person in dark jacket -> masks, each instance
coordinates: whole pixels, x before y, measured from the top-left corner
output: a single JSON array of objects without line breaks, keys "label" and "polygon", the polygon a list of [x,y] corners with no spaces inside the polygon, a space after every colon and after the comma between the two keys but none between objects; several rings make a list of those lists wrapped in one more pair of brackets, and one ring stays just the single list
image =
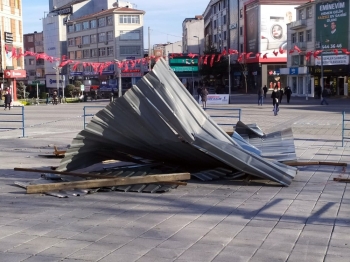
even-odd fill
[{"label": "person in dark jacket", "polygon": [[325,87],[322,92],[322,97],[321,104],[322,106],[325,102],[326,105],[328,105],[328,103],[326,99],[327,96],[328,98],[329,94],[329,93]]},{"label": "person in dark jacket", "polygon": [[273,100],[273,107],[274,107],[273,109],[275,117],[278,113],[279,109],[279,105],[280,93],[276,87],[272,92],[271,97]]},{"label": "person in dark jacket", "polygon": [[292,92],[292,91],[288,85],[285,91],[285,93],[287,97],[287,103],[291,102],[290,101],[291,96]]},{"label": "person in dark jacket", "polygon": [[279,101],[279,105],[282,101],[284,93],[282,89],[280,88],[278,88],[279,94],[280,94]]},{"label": "person in dark jacket", "polygon": [[201,99],[203,106],[204,109],[206,109],[206,105],[207,99],[208,94],[209,94],[206,87],[204,87],[201,93]]},{"label": "person in dark jacket", "polygon": [[6,108],[9,107],[9,111],[11,109],[11,105],[12,99],[11,94],[7,91],[6,90],[4,97],[4,102],[5,106],[4,110],[8,109]]},{"label": "person in dark jacket", "polygon": [[264,94],[264,98],[266,98],[266,96],[268,89],[266,85],[264,85],[263,90]]},{"label": "person in dark jacket", "polygon": [[261,105],[262,107],[263,101],[263,96],[264,92],[263,88],[259,88],[258,91],[258,105]]}]

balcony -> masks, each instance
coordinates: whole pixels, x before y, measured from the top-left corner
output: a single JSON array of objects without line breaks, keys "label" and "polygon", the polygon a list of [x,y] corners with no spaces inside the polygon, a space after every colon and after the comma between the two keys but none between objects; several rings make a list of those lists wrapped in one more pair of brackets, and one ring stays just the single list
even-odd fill
[{"label": "balcony", "polygon": [[300,42],[296,43],[296,45],[301,51],[305,51],[307,48],[307,43],[305,42]]},{"label": "balcony", "polygon": [[307,20],[305,19],[300,19],[302,20],[298,20],[290,23],[290,29],[293,30],[301,29],[307,27]]}]

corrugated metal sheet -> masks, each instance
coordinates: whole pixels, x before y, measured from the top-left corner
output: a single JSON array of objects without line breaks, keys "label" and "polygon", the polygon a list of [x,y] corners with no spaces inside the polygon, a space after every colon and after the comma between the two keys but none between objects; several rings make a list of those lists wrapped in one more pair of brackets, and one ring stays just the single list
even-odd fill
[{"label": "corrugated metal sheet", "polygon": [[65,158],[61,162],[58,171],[69,171],[83,168],[108,159],[130,160],[134,156],[161,162],[173,166],[181,166],[181,169],[189,171],[195,169],[206,170],[215,169],[220,167],[228,170],[244,172],[248,174],[275,181],[284,185],[289,185],[296,173],[296,169],[279,164],[274,161],[267,160],[254,153],[247,150],[224,132],[206,113],[188,92],[163,59],[161,59],[155,66],[152,71],[145,76],[134,86],[126,92],[124,96],[118,99],[96,114],[85,130],[81,131],[73,141],[71,147],[67,150]]}]

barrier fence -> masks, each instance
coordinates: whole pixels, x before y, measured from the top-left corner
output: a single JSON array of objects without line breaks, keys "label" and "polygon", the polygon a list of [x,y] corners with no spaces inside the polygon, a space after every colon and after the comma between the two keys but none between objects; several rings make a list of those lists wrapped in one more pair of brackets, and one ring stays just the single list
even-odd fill
[{"label": "barrier fence", "polygon": [[345,135],[345,131],[349,131],[350,129],[346,124],[346,122],[350,122],[350,119],[346,119],[346,113],[344,110],[342,113],[342,148],[344,145],[344,141],[346,140],[350,140],[350,137],[346,136]]},{"label": "barrier fence", "polygon": [[[9,126],[5,126],[5,128],[3,124],[0,124],[0,129],[3,130],[7,130],[22,129],[22,137],[25,137],[25,128],[24,111],[24,107],[22,106],[23,107],[12,107],[12,110],[7,111],[0,113],[0,123],[6,123],[6,125],[9,124]],[[22,123],[22,127],[14,127],[10,124],[8,123]],[[13,120],[14,115],[15,117],[20,116],[21,116],[21,120]],[[19,108],[20,108],[21,113],[13,113]],[[4,119],[6,120],[1,120]]]},{"label": "barrier fence", "polygon": [[84,106],[83,111],[84,128],[84,130],[87,124],[86,117],[92,117],[96,114],[88,113],[87,114],[87,110],[90,108],[105,108],[105,106]]}]

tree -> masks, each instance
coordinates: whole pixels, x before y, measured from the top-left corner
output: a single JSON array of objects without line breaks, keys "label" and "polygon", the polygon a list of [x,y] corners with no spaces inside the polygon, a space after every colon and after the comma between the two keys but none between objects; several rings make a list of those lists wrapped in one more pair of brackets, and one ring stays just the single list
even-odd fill
[{"label": "tree", "polygon": [[19,81],[17,84],[17,89],[16,87],[17,93],[17,98],[20,99],[25,99],[27,97],[28,99],[29,92],[26,92],[26,86],[25,86],[23,81]]},{"label": "tree", "polygon": [[68,93],[70,97],[73,97],[73,92],[75,88],[75,85],[69,84],[66,86],[65,92],[67,95]]},{"label": "tree", "polygon": [[247,81],[248,71],[248,67],[246,62],[246,58],[245,54],[241,54],[239,58],[238,56],[237,62],[240,66],[241,72],[243,76],[245,89],[245,92],[248,93],[248,86]]}]

